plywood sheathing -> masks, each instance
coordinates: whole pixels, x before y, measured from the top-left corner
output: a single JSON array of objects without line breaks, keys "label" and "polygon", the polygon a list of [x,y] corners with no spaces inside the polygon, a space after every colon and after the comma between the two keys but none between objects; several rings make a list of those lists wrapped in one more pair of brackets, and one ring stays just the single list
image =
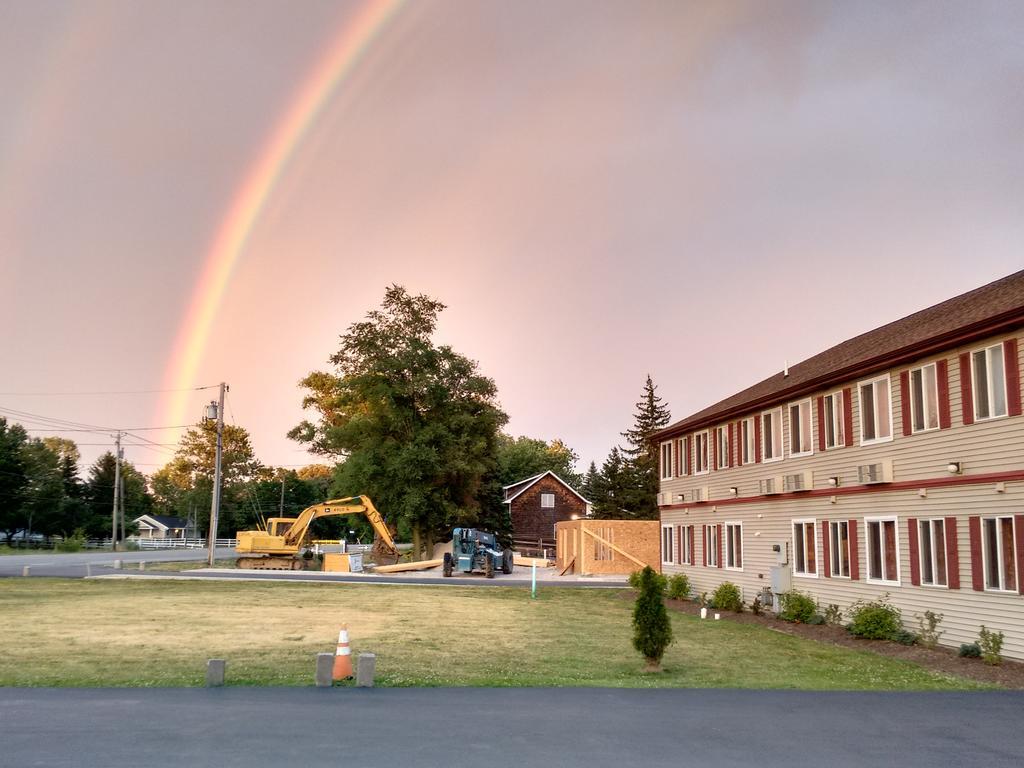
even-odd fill
[{"label": "plywood sheathing", "polygon": [[570,569],[578,575],[629,574],[647,565],[660,572],[660,523],[656,521],[614,520],[577,520],[556,523],[556,567],[561,571]]}]

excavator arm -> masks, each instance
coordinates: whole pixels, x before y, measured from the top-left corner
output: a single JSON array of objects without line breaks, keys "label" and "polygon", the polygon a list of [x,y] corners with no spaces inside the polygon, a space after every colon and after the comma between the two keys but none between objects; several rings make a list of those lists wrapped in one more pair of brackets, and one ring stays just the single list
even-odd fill
[{"label": "excavator arm", "polygon": [[308,507],[301,512],[284,535],[284,541],[286,545],[298,547],[305,538],[311,523],[318,518],[352,514],[364,514],[387,551],[396,556],[398,552],[395,542],[381,514],[375,507],[369,497],[362,495],[325,501]]}]

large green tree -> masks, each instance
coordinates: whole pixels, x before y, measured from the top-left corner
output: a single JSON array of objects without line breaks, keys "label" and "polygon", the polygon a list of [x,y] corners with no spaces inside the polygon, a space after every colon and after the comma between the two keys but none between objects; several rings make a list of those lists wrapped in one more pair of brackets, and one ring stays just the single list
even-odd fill
[{"label": "large green tree", "polygon": [[657,448],[651,444],[651,436],[669,423],[670,415],[668,407],[656,393],[656,387],[648,374],[640,401],[635,404],[634,421],[633,426],[621,435],[626,438],[626,446],[621,449],[624,465],[624,494],[620,501],[620,506],[627,511],[630,517],[641,519],[658,519],[657,496],[659,485]]},{"label": "large green tree", "polygon": [[[89,469],[84,490],[85,501],[89,504],[89,511],[82,525],[74,526],[83,528],[89,537],[104,538],[111,536],[113,497],[115,491],[116,461],[113,453],[108,451],[99,457]],[[144,514],[153,512],[153,499],[148,489],[146,477],[128,461],[121,460],[121,474],[124,486],[124,515],[128,534],[135,531],[133,520]]]},{"label": "large green tree", "polygon": [[497,449],[498,475],[502,485],[507,485],[550,470],[579,492],[583,479],[575,470],[575,465],[580,457],[559,438],[549,442],[543,440],[522,436],[515,438],[502,434],[498,438]]},{"label": "large green tree", "polygon": [[28,441],[27,433],[21,425],[8,423],[4,417],[0,417],[0,530],[5,536],[9,545],[12,536],[21,525],[21,506],[26,494],[27,478],[23,448]]},{"label": "large green tree", "polygon": [[434,344],[433,337],[443,304],[429,296],[409,294],[402,286],[392,285],[386,291],[381,307],[349,327],[341,337],[340,349],[330,358],[334,372],[313,372],[300,383],[306,391],[302,406],[317,413],[316,421],[305,420],[288,434],[318,453],[344,459],[336,470],[333,491],[342,495],[369,494],[390,524],[412,537],[415,557],[431,551],[435,540],[448,536],[453,525],[479,524],[489,505],[488,477],[495,477],[498,432],[508,419],[497,403],[495,382],[479,373],[476,363],[445,345]]}]

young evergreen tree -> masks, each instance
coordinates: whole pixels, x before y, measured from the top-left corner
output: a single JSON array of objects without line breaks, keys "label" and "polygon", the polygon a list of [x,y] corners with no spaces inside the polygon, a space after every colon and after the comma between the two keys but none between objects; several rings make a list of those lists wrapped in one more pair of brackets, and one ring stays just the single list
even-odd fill
[{"label": "young evergreen tree", "polygon": [[621,503],[628,494],[628,474],[618,447],[613,447],[604,463],[600,472],[595,478],[593,495],[591,499],[594,519],[617,519],[630,516]]},{"label": "young evergreen tree", "polygon": [[664,580],[647,565],[640,573],[639,582],[639,593],[633,610],[633,646],[646,660],[645,672],[661,672],[661,660],[665,651],[673,640],[670,620],[663,601],[664,589]]},{"label": "young evergreen tree", "polygon": [[628,480],[620,506],[628,511],[631,517],[639,519],[658,519],[657,495],[659,486],[657,449],[651,444],[650,438],[655,432],[668,425],[670,418],[669,408],[656,393],[656,387],[648,373],[641,400],[635,404],[634,426],[621,435],[626,438],[627,444],[622,450],[625,474]]},{"label": "young evergreen tree", "polygon": [[593,504],[597,483],[598,485],[598,471],[595,463],[592,460],[580,486],[580,492],[582,496]]}]

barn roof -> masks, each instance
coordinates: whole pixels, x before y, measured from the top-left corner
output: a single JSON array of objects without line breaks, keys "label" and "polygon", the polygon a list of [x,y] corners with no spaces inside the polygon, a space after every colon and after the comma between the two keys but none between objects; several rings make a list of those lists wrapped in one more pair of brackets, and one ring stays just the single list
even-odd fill
[{"label": "barn roof", "polygon": [[568,490],[586,504],[590,504],[590,502],[552,471],[548,470],[532,477],[517,482],[503,487],[504,495],[504,503],[509,503],[546,476],[550,475]]}]

